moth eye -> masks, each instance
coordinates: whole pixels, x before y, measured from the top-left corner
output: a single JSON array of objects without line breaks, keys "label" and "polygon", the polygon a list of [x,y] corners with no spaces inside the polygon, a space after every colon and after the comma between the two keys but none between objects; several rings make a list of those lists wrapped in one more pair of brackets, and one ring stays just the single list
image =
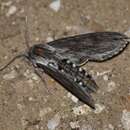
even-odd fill
[{"label": "moth eye", "polygon": [[44,50],[41,48],[35,48],[34,53],[39,56],[43,56],[44,54]]}]

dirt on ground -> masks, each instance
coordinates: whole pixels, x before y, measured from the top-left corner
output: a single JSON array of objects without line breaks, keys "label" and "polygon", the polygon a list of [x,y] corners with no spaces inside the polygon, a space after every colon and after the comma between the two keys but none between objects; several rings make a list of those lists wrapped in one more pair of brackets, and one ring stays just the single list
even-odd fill
[{"label": "dirt on ground", "polygon": [[[88,63],[84,66],[94,77],[99,87],[99,91],[94,96],[96,107],[95,111],[90,109],[90,108],[79,101],[69,93],[60,85],[47,75],[43,73],[43,76],[46,81],[48,87],[51,92],[47,92],[44,84],[38,76],[34,72],[32,65],[22,58],[17,60],[6,69],[0,73],[0,130],[130,130],[130,45],[121,54],[110,60],[100,63],[92,62]],[[44,44],[52,40],[77,34],[100,31],[115,31],[125,33],[130,36],[130,0],[54,0],[0,0],[0,66],[4,65],[12,58],[18,54],[27,50],[25,42],[28,41],[30,46],[40,43]],[[25,23],[25,15],[29,19]]]}]

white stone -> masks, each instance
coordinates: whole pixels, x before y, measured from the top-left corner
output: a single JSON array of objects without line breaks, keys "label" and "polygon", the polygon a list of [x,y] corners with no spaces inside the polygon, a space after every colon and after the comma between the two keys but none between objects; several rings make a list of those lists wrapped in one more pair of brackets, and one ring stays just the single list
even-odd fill
[{"label": "white stone", "polygon": [[34,73],[31,72],[27,69],[24,74],[25,77],[29,79],[36,80],[34,81],[39,81],[39,77]]},{"label": "white stone", "polygon": [[102,112],[105,108],[105,106],[101,104],[95,104],[96,109],[95,109],[94,113],[98,114]]},{"label": "white stone", "polygon": [[70,93],[68,93],[67,96],[69,98],[75,103],[78,103],[78,98],[73,95]]},{"label": "white stone", "polygon": [[45,108],[44,108],[40,110],[39,115],[42,119],[46,114],[47,114],[53,110],[49,107]]},{"label": "white stone", "polygon": [[84,124],[81,128],[81,130],[96,130],[94,129],[93,129],[91,125],[86,125]]},{"label": "white stone", "polygon": [[35,41],[40,41],[40,39],[41,38],[37,37],[36,36]]},{"label": "white stone", "polygon": [[40,130],[44,130],[44,127],[40,127]]},{"label": "white stone", "polygon": [[24,73],[23,75],[27,78],[29,77],[29,74],[30,72],[28,68]]},{"label": "white stone", "polygon": [[126,30],[125,35],[128,35],[126,36],[130,37],[130,26],[127,31]]},{"label": "white stone", "polygon": [[130,111],[127,111],[126,109],[124,110],[123,111],[121,121],[124,129],[126,130],[130,130]]},{"label": "white stone", "polygon": [[12,5],[12,7],[11,5],[7,13],[6,14],[7,18],[8,17],[16,13],[17,9],[16,6]]},{"label": "white stone", "polygon": [[28,99],[29,101],[33,101],[35,99],[33,97],[29,97]]},{"label": "white stone", "polygon": [[102,72],[97,72],[97,76],[102,76],[111,72],[111,70],[107,70]]},{"label": "white stone", "polygon": [[116,88],[116,85],[114,81],[111,81],[108,83],[107,92],[110,92]]},{"label": "white stone", "polygon": [[47,37],[46,42],[50,42],[54,40],[52,37]]},{"label": "white stone", "polygon": [[4,56],[4,59],[7,60],[8,58],[8,56]]},{"label": "white stone", "polygon": [[82,34],[91,32],[93,31],[87,30],[88,29],[81,26],[73,25],[69,25],[67,26],[66,27],[66,31],[73,31],[77,33],[82,33]]},{"label": "white stone", "polygon": [[17,108],[21,111],[23,110],[24,106],[21,104],[17,104]]},{"label": "white stone", "polygon": [[12,1],[8,1],[6,2],[2,2],[2,6],[10,6],[12,3]]},{"label": "white stone", "polygon": [[60,123],[60,118],[62,118],[58,115],[60,114],[56,114],[55,116],[54,114],[54,117],[48,121],[48,122],[47,126],[49,130],[55,130],[56,128]]},{"label": "white stone", "polygon": [[91,113],[91,110],[88,106],[84,104],[84,105],[76,107],[75,107],[72,109],[74,114],[77,115],[81,115],[85,114],[85,115],[89,113],[90,111]]},{"label": "white stone", "polygon": [[1,2],[1,10],[4,10],[4,8],[9,7],[12,3],[12,1],[9,1],[5,2]]},{"label": "white stone", "polygon": [[40,130],[39,129],[39,125],[35,125],[36,129]]},{"label": "white stone", "polygon": [[73,130],[74,129],[80,128],[79,122],[77,121],[73,122],[70,122],[70,126]]},{"label": "white stone", "polygon": [[15,78],[16,78],[17,74],[15,70],[13,70],[9,73],[4,75],[3,78],[3,79],[7,80],[11,80]]},{"label": "white stone", "polygon": [[108,81],[109,79],[108,75],[104,75],[103,77],[104,81]]},{"label": "white stone", "polygon": [[60,0],[53,0],[53,1],[49,6],[53,11],[58,12],[60,8],[61,4]]},{"label": "white stone", "polygon": [[32,79],[33,80],[38,81],[39,79],[39,78],[35,73],[31,73],[31,75],[30,75]]},{"label": "white stone", "polygon": [[111,124],[108,125],[109,130],[114,130],[114,126]]}]

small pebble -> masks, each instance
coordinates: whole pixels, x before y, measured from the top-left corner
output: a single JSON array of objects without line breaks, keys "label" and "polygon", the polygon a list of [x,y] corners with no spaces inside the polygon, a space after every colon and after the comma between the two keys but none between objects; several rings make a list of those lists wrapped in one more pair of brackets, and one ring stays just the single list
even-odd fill
[{"label": "small pebble", "polygon": [[20,66],[16,64],[15,67],[16,69],[20,69]]},{"label": "small pebble", "polygon": [[29,97],[28,99],[29,101],[33,101],[34,100],[33,97]]},{"label": "small pebble", "polygon": [[77,121],[73,122],[70,122],[70,125],[71,129],[77,130],[76,129],[80,128],[79,122]]},{"label": "small pebble", "polygon": [[90,76],[91,74],[92,76],[96,81],[97,77],[96,72],[94,70],[90,70],[89,72]]},{"label": "small pebble", "polygon": [[60,123],[60,118],[62,118],[58,115],[60,114],[56,114],[55,116],[54,114],[54,117],[48,121],[48,122],[47,126],[49,130],[55,130],[56,128]]},{"label": "small pebble", "polygon": [[11,80],[17,77],[17,74],[15,70],[13,70],[9,73],[4,75],[3,78],[3,79],[7,80]]},{"label": "small pebble", "polygon": [[12,3],[12,1],[8,1],[6,2],[2,2],[2,6],[10,6]]},{"label": "small pebble", "polygon": [[103,77],[104,81],[108,81],[109,79],[108,75],[104,75]]},{"label": "small pebble", "polygon": [[31,79],[30,79],[26,81],[30,84],[33,84],[33,80]]},{"label": "small pebble", "polygon": [[81,128],[81,130],[96,130],[94,129],[93,129],[91,125],[88,125],[84,124]]},{"label": "small pebble", "polygon": [[109,92],[113,91],[116,87],[116,85],[114,81],[111,81],[108,83],[107,92]]},{"label": "small pebble", "polygon": [[11,5],[7,13],[6,14],[7,18],[8,17],[16,13],[17,9],[16,6],[12,5],[12,7]]},{"label": "small pebble", "polygon": [[21,111],[23,110],[24,106],[21,104],[17,104],[17,108]]},{"label": "small pebble", "polygon": [[30,79],[37,81],[39,81],[39,78],[36,74],[31,72],[27,69],[23,75],[27,78]]},{"label": "small pebble", "polygon": [[39,78],[35,73],[31,73],[31,75],[30,76],[32,80],[38,81],[39,79]]},{"label": "small pebble", "polygon": [[130,26],[127,31],[126,30],[125,35],[128,35],[126,36],[130,37]]},{"label": "small pebble", "polygon": [[23,127],[27,126],[28,122],[28,121],[24,119],[27,119],[23,116],[21,119],[21,123]]},{"label": "small pebble", "polygon": [[27,80],[27,82],[32,89],[34,86],[33,80],[32,79],[28,79],[30,80]]},{"label": "small pebble", "polygon": [[28,78],[29,73],[30,73],[29,69],[27,69],[24,73],[23,75]]},{"label": "small pebble", "polygon": [[98,72],[97,71],[97,76],[102,76],[111,72],[111,70],[106,70],[108,71]]},{"label": "small pebble", "polygon": [[105,106],[100,104],[95,104],[96,110],[95,109],[94,113],[98,114],[102,112],[105,108]]},{"label": "small pebble", "polygon": [[41,38],[37,37],[36,36],[35,41],[40,41],[40,39]]},{"label": "small pebble", "polygon": [[7,60],[8,58],[8,56],[4,56],[4,59]]},{"label": "small pebble", "polygon": [[4,8],[9,7],[12,3],[12,1],[9,1],[5,2],[1,2],[1,10],[4,10]]},{"label": "small pebble", "polygon": [[44,130],[44,127],[40,127],[40,130]]},{"label": "small pebble", "polygon": [[75,97],[75,96],[70,93],[68,93],[67,96],[69,98],[75,103],[78,103],[78,98]]},{"label": "small pebble", "polygon": [[53,110],[49,107],[41,109],[39,114],[40,118],[42,118],[47,114],[51,112]]},{"label": "small pebble", "polygon": [[39,125],[35,125],[36,129],[40,130],[38,129],[40,128]]},{"label": "small pebble", "polygon": [[130,111],[128,111],[125,109],[124,111],[123,109],[121,121],[124,129],[126,130],[130,130]]},{"label": "small pebble", "polygon": [[53,1],[49,6],[53,11],[58,12],[60,8],[61,4],[60,0],[53,0]]},{"label": "small pebble", "polygon": [[47,37],[46,42],[50,42],[54,40],[52,37]]},{"label": "small pebble", "polygon": [[84,103],[84,105],[76,107],[75,107],[72,109],[74,114],[76,115],[80,115],[87,114],[90,112],[91,112],[91,108],[90,108],[86,105]]},{"label": "small pebble", "polygon": [[108,125],[109,130],[114,130],[114,126],[111,124]]},{"label": "small pebble", "polygon": [[66,32],[71,31],[82,34],[83,33],[88,33],[92,31],[90,31],[85,28],[81,26],[73,25],[70,26],[66,26],[66,31],[68,31]]}]

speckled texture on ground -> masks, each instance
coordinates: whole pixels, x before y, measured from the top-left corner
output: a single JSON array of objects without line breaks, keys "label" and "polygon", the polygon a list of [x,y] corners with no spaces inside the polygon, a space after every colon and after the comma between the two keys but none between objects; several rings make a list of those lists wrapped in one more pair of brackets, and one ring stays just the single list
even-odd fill
[{"label": "speckled texture on ground", "polygon": [[[130,130],[130,116],[126,116],[130,114],[130,46],[128,46],[122,54],[111,60],[101,63],[89,63],[84,67],[92,73],[100,89],[96,95],[94,95],[97,106],[97,111],[92,111],[81,103],[76,101],[77,103],[73,102],[68,94],[68,92],[62,88],[59,84],[54,81],[48,76],[44,74],[43,75],[46,80],[51,93],[48,94],[42,82],[33,72],[32,66],[21,59],[16,61],[7,69],[0,73],[0,130],[47,130],[49,129],[62,130]],[[24,16],[28,15],[28,29],[30,46],[40,42],[44,43],[53,38],[57,39],[58,38],[71,35],[94,31],[111,31],[128,32],[130,25],[130,0],[108,0],[110,1],[102,0],[61,0],[60,10],[56,11],[50,8],[51,0],[26,0],[15,0],[0,0],[0,66],[4,65],[11,58],[26,49],[25,43],[25,25]]]}]

